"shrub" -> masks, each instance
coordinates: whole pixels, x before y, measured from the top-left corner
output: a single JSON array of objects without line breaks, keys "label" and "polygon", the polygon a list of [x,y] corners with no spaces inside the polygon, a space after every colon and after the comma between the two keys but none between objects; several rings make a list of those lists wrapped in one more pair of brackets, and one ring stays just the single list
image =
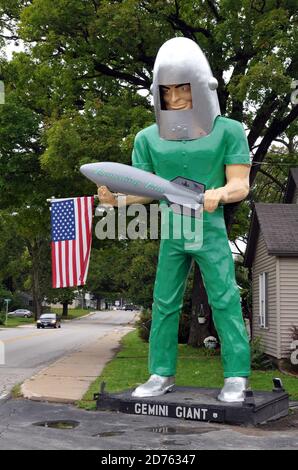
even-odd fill
[{"label": "shrub", "polygon": [[[139,335],[144,341],[148,342],[150,333],[151,325],[152,313],[150,309],[144,309],[141,313],[139,319],[136,323],[137,330]],[[189,335],[190,325],[190,315],[186,314],[187,313],[182,313],[180,317],[178,336],[178,343],[183,344],[187,343]]]},{"label": "shrub", "polygon": [[[297,358],[297,345],[293,344],[293,347],[291,344],[291,350],[289,359],[285,361],[285,368],[290,372],[296,374],[294,375],[298,375],[298,364],[293,363]],[[298,327],[294,325],[291,327],[292,339],[293,343],[298,340]],[[294,354],[294,356],[292,359],[292,354]]]},{"label": "shrub", "polygon": [[252,369],[257,370],[263,370],[274,369],[276,368],[274,364],[270,358],[265,354],[264,349],[264,348],[261,343],[262,338],[260,337],[255,337],[251,342],[250,347],[251,345],[251,365]]},{"label": "shrub", "polygon": [[5,323],[6,317],[6,313],[4,312],[0,312],[0,325],[4,325]]},{"label": "shrub", "polygon": [[294,325],[291,328],[292,337],[293,341],[298,340],[298,327]]},{"label": "shrub", "polygon": [[140,338],[147,342],[148,342],[150,333],[151,323],[151,310],[149,309],[143,309],[141,312],[139,319],[137,320],[135,324],[137,328],[138,334]]}]

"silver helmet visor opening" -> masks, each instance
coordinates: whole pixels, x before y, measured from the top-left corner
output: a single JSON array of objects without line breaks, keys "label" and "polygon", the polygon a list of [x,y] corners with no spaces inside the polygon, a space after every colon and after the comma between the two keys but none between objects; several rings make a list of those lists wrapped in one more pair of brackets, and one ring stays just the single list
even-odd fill
[{"label": "silver helmet visor opening", "polygon": [[193,108],[192,99],[191,83],[180,83],[178,84],[159,85],[160,110],[165,111],[180,111],[189,109]]}]

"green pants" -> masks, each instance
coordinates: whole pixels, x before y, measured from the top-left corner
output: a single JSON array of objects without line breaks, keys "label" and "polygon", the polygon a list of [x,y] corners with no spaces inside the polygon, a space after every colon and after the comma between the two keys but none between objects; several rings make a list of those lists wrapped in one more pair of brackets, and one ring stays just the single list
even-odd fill
[{"label": "green pants", "polygon": [[230,377],[246,377],[250,375],[250,351],[248,337],[242,316],[239,289],[236,283],[234,263],[227,237],[222,208],[218,208],[213,214],[204,213],[203,242],[201,248],[196,251],[188,251],[183,238],[161,240],[160,250],[154,292],[154,301],[152,311],[152,323],[150,337],[149,367],[150,373],[165,376],[175,375],[177,358],[179,317],[183,303],[183,298],[186,282],[193,258],[199,264],[213,315],[213,319],[221,344],[221,355],[225,378]]}]

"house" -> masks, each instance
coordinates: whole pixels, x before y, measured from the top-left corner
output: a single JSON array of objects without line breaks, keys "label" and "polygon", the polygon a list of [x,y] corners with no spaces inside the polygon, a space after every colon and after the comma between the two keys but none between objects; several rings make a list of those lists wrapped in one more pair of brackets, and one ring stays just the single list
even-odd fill
[{"label": "house", "polygon": [[279,361],[290,357],[294,326],[298,327],[298,167],[290,171],[283,204],[271,204],[257,203],[254,207],[244,262],[245,266],[251,269],[252,289],[252,337],[261,337],[265,353]]},{"label": "house", "polygon": [[[87,308],[96,309],[94,310],[99,309],[101,310],[105,308],[105,301],[106,300],[102,299],[98,303],[92,294],[88,292],[84,292],[76,291],[76,294],[74,299],[68,306],[69,309],[75,309],[80,308],[85,309],[83,308],[89,309]],[[50,308],[63,308],[63,304],[61,303],[51,303],[49,304],[45,301],[42,305],[47,306]]]},{"label": "house", "polygon": [[25,292],[19,292],[18,295],[20,301],[23,308],[25,308],[32,309],[33,303],[33,299],[32,295]]},{"label": "house", "polygon": [[284,203],[287,203],[298,204],[298,168],[292,168],[290,171],[286,189],[284,199]]}]

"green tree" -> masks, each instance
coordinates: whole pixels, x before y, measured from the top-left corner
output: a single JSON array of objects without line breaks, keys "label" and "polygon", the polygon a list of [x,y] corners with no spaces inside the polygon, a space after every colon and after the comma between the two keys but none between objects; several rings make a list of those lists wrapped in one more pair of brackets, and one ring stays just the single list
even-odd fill
[{"label": "green tree", "polygon": [[87,283],[86,287],[93,295],[97,301],[97,307],[100,308],[100,300],[105,299],[111,301],[118,299],[126,294],[126,285],[124,281],[123,267],[125,263],[123,261],[127,259],[125,255],[125,246],[123,252],[123,243],[119,242],[114,242],[104,241],[103,246],[98,249],[94,247],[91,252],[90,263]]},{"label": "green tree", "polygon": [[[95,0],[0,0],[0,30],[4,25],[9,31],[1,37],[7,42],[7,36],[21,38],[28,47],[27,52],[15,55],[13,61],[8,64],[1,59],[1,78],[5,80],[11,109],[6,117],[15,116],[10,129],[4,115],[0,128],[7,131],[0,136],[6,147],[0,149],[2,167],[0,174],[9,176],[0,180],[2,207],[8,207],[13,199],[17,197],[17,204],[32,204],[32,195],[38,186],[33,202],[41,201],[53,193],[57,197],[94,191],[94,187],[79,175],[79,166],[87,161],[102,160],[129,162],[133,138],[137,130],[153,121],[149,100],[136,94],[142,90],[148,95],[152,76],[152,68],[157,50],[164,41],[175,35],[188,37],[198,42],[206,53],[219,84],[218,92],[222,113],[244,122],[253,158],[251,177],[252,189],[257,185],[256,177],[261,168],[264,176],[264,161],[273,144],[280,139],[288,145],[297,130],[298,105],[291,105],[291,81],[298,77],[297,27],[297,6],[295,0],[269,0],[261,2],[254,0],[182,0],[125,0],[121,1]],[[231,239],[246,235],[249,205],[245,203],[236,215],[238,204],[225,207],[226,222],[229,232],[235,219]],[[18,188],[8,177],[15,174],[19,181]],[[24,174],[25,162],[30,171],[27,180]],[[24,191],[15,191],[23,185]]]},{"label": "green tree", "polygon": [[[248,140],[254,155],[251,176],[252,184],[272,142],[283,135],[297,116],[297,107],[290,104],[291,82],[297,75],[297,30],[294,26],[297,19],[296,2],[290,0],[261,2],[246,0],[238,2],[232,0],[210,1],[146,1],[128,0],[121,2],[101,1],[57,1],[36,0],[22,10],[19,32],[24,40],[37,42],[32,49],[43,65],[50,62],[60,70],[58,87],[62,99],[70,93],[62,93],[63,87],[69,91],[69,76],[72,83],[85,84],[79,96],[83,106],[86,101],[86,92],[104,101],[124,88],[133,92],[142,89],[149,90],[154,59],[158,47],[167,39],[175,35],[183,35],[198,41],[207,54],[215,75],[219,82],[218,90],[222,113],[244,122],[249,131]],[[229,205],[226,209],[226,225],[230,228],[237,205]],[[67,18],[70,10],[74,13],[71,19]]]},{"label": "green tree", "polygon": [[61,303],[63,307],[62,312],[62,317],[66,318],[68,315],[68,307],[73,301],[76,297],[76,293],[74,289],[70,288],[57,288],[53,289],[47,289],[45,297],[46,297],[47,302],[54,303]]},{"label": "green tree", "polygon": [[127,287],[127,296],[134,304],[141,305],[146,308],[151,308],[153,295],[153,290],[157,263],[158,255],[158,250],[159,242],[152,240],[138,240],[129,242],[129,256],[130,262],[125,270],[125,276]]}]

